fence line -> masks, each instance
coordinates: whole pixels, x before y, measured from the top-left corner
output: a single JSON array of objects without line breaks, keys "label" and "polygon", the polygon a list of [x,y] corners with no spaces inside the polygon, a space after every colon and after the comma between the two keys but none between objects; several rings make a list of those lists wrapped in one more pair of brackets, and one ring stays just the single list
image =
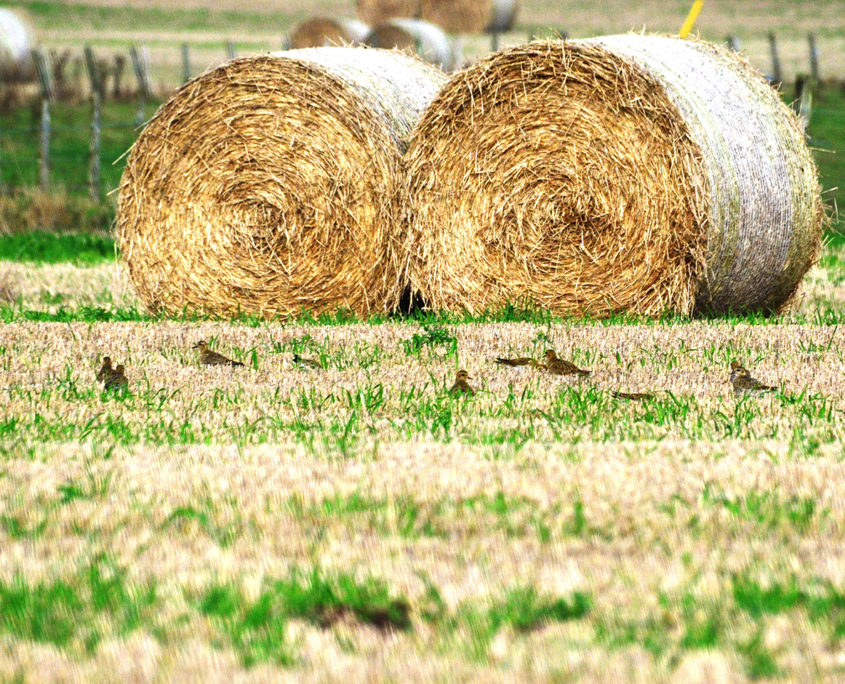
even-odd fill
[{"label": "fence line", "polygon": [[[59,55],[53,51],[47,53],[42,47],[32,51],[39,87],[40,117],[29,126],[5,127],[0,133],[38,133],[38,186],[45,191],[50,191],[53,160],[78,159],[78,155],[50,150],[55,133],[85,130],[89,131],[88,190],[91,199],[102,198],[102,135],[104,130],[120,130],[139,129],[146,120],[146,112],[149,101],[154,100],[149,51],[145,45],[133,46],[128,51],[135,79],[136,112],[133,123],[104,122],[102,109],[106,96],[110,94],[117,99],[125,95],[121,81],[127,59],[122,54],[113,55],[113,63],[97,58],[90,45],[83,49],[83,64],[88,76],[91,117],[89,126],[54,125],[52,107],[57,98],[66,93],[65,66],[71,63],[67,51]],[[808,73],[798,75],[795,81],[793,107],[807,125],[814,113],[845,119],[845,110],[813,107],[813,92],[820,82],[820,57],[815,35],[809,32],[807,39]],[[771,63],[770,80],[778,85],[783,79],[777,38],[774,33],[768,33],[767,38]],[[181,74],[184,82],[191,78],[191,46],[184,42],[181,46]],[[235,44],[230,40],[223,45],[228,58],[236,57]],[[737,50],[741,47],[736,36],[726,36],[726,43],[732,49]],[[491,43],[498,47],[500,34],[493,32],[490,36]],[[567,32],[561,29],[552,29],[559,38],[567,39]],[[537,38],[539,29],[535,27],[529,31],[529,39]],[[9,187],[0,173],[0,192]],[[110,93],[107,85],[107,74],[112,76],[112,87]],[[3,157],[8,164],[10,156],[7,152]]]}]

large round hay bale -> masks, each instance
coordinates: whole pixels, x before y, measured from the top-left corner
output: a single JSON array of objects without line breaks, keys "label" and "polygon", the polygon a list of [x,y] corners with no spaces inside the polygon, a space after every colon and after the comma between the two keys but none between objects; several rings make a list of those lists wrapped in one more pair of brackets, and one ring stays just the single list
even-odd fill
[{"label": "large round hay bale", "polygon": [[362,44],[370,30],[369,26],[365,23],[356,19],[348,18],[314,17],[301,22],[293,28],[289,35],[288,46],[293,49],[350,44]]},{"label": "large round hay bale", "polygon": [[121,183],[117,222],[121,254],[140,299],[150,311],[176,313],[188,309],[223,315],[244,312],[263,316],[294,315],[304,310],[316,313],[347,309],[361,315],[394,309],[399,292],[392,254],[397,227],[393,206],[408,133],[446,79],[440,71],[408,55],[366,48],[322,47],[233,60],[194,79],[177,91],[158,111],[133,146]]},{"label": "large round hay bale", "polygon": [[21,14],[6,8],[0,8],[0,79],[13,82],[28,81],[35,78],[35,71],[31,56],[31,51],[36,45],[34,32],[28,22]]},{"label": "large round hay bale", "polygon": [[454,47],[448,36],[437,26],[422,20],[403,18],[395,18],[382,23],[372,28],[366,39],[366,44],[372,47],[388,49],[395,48],[412,52],[428,62],[434,64],[447,71],[454,70],[457,61]]},{"label": "large round hay bale", "polygon": [[779,309],[790,298],[817,253],[824,218],[816,169],[797,118],[760,75],[733,53],[705,43],[660,36],[624,35],[581,41],[535,43],[497,53],[455,76],[436,98],[413,133],[406,157],[408,213],[404,269],[410,284],[432,308],[477,312],[515,302],[530,303],[562,315],[602,315],[623,311],[649,315]]},{"label": "large round hay bale", "polygon": [[424,19],[440,26],[445,30],[453,33],[490,31],[503,32],[512,28],[517,12],[517,0],[420,0],[420,16]]},{"label": "large round hay bale", "polygon": [[378,24],[392,18],[398,17],[419,18],[420,14],[420,0],[357,0],[357,8],[359,16],[366,22],[372,25]]}]

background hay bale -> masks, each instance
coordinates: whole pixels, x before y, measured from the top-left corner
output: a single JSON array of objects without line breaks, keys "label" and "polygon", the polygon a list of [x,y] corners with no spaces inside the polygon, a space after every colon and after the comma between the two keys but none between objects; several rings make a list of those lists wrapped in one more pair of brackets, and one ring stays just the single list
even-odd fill
[{"label": "background hay bale", "polygon": [[536,43],[498,53],[460,73],[443,89],[413,133],[406,159],[408,208],[404,271],[410,284],[432,308],[476,312],[514,302],[529,302],[560,314],[606,314],[623,311],[644,314],[776,310],[790,298],[817,252],[823,220],[816,170],[797,118],[753,69],[734,54],[700,42],[657,36],[627,35],[582,41]]},{"label": "background hay bale", "polygon": [[372,25],[378,24],[392,18],[420,18],[420,0],[357,0],[357,6],[358,14],[364,21]]},{"label": "background hay bale", "polygon": [[8,82],[19,82],[30,81],[35,78],[35,71],[30,52],[36,46],[35,35],[29,23],[22,14],[5,8],[0,8],[0,78]]},{"label": "background hay bale", "polygon": [[290,31],[288,45],[293,49],[350,44],[362,44],[370,30],[369,26],[365,23],[356,19],[348,18],[313,17],[301,22]]},{"label": "background hay bale", "polygon": [[415,19],[398,18],[386,21],[374,27],[368,35],[365,42],[372,47],[389,49],[394,48],[412,52],[428,62],[434,64],[447,71],[453,70],[460,59],[456,55],[456,50],[449,38],[439,27],[427,22]]},{"label": "background hay bale", "polygon": [[451,33],[493,31],[503,32],[512,28],[517,13],[517,0],[420,0],[420,16],[424,19],[440,26],[445,30]]},{"label": "background hay bale", "polygon": [[149,311],[177,313],[185,308],[223,315],[245,312],[266,317],[347,309],[361,315],[394,309],[398,295],[397,274],[389,269],[395,260],[389,257],[397,226],[391,206],[396,192],[400,161],[409,131],[446,79],[441,72],[405,54],[362,48],[325,47],[296,50],[229,62],[187,83],[164,104],[143,131],[132,150],[121,182],[117,221],[121,253],[137,293]]}]

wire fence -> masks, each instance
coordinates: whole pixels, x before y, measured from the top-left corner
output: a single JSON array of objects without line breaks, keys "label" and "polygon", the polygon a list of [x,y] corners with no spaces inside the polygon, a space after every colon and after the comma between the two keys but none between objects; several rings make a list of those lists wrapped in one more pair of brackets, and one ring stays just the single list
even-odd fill
[{"label": "wire fence", "polygon": [[[46,192],[58,189],[77,194],[86,193],[94,200],[100,200],[118,187],[123,167],[122,157],[134,141],[147,118],[169,91],[192,77],[192,54],[190,45],[181,44],[177,64],[170,69],[178,74],[176,83],[165,85],[161,80],[155,89],[149,49],[142,45],[130,46],[127,55],[115,54],[109,58],[97,57],[89,46],[85,48],[81,57],[70,59],[66,51],[60,55],[55,51],[35,50],[32,55],[38,77],[37,84],[19,86],[20,98],[6,97],[12,104],[0,116],[0,192],[23,187],[37,187]],[[820,79],[822,64],[815,36],[809,33],[806,42],[807,53],[806,71],[799,73],[791,90],[794,95],[793,105],[808,125],[814,115],[834,120],[845,120],[845,110],[829,107],[813,107],[813,97],[822,83]],[[772,32],[766,36],[769,46],[770,67],[768,77],[773,84],[781,85],[783,75],[778,38]],[[550,28],[531,28],[526,35],[529,40],[552,37],[567,38],[565,30]],[[236,45],[229,40],[222,47],[219,61],[237,57]],[[811,145],[831,149],[835,144],[822,138],[811,138]],[[741,49],[739,39],[728,35],[725,43],[733,49]],[[501,45],[502,35],[489,35],[490,47],[494,49]]]}]

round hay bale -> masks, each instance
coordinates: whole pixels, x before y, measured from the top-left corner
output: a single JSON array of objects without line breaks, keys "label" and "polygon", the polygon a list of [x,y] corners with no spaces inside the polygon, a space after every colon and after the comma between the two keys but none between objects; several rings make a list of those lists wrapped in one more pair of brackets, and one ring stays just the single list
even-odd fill
[{"label": "round hay bale", "polygon": [[409,55],[366,48],[321,47],[232,60],[186,83],[161,107],[134,144],[120,185],[117,225],[122,258],[141,301],[150,311],[174,314],[187,309],[225,316],[241,312],[267,317],[349,310],[360,315],[393,310],[400,291],[392,254],[398,228],[393,205],[400,178],[400,162],[410,130],[446,79],[443,73]]},{"label": "round hay bale", "polygon": [[358,14],[364,21],[372,25],[378,24],[392,18],[399,17],[420,18],[420,4],[419,0],[358,0],[357,3]]},{"label": "round hay bale", "polygon": [[446,34],[437,26],[421,20],[404,18],[399,18],[386,21],[374,27],[368,35],[365,42],[372,47],[388,49],[395,48],[411,52],[416,54],[427,62],[434,64],[447,71],[454,70],[456,62],[456,56],[452,43]]},{"label": "round hay bale", "polygon": [[291,32],[289,36],[289,47],[293,49],[350,44],[362,44],[370,30],[369,26],[365,23],[356,19],[347,18],[313,17],[298,24]]},{"label": "round hay bale", "polygon": [[452,33],[469,32],[504,32],[512,28],[517,12],[517,0],[420,0],[420,16],[424,19],[440,26],[445,30]]},{"label": "round hay bale", "polygon": [[659,36],[625,35],[580,41],[534,43],[497,53],[455,76],[434,101],[413,133],[405,160],[407,206],[404,273],[409,284],[432,309],[478,312],[516,302],[530,303],[563,315],[605,315],[621,311],[647,315],[778,310],[788,301],[817,253],[824,219],[816,168],[796,117],[754,69],[731,52],[700,42]]},{"label": "round hay bale", "polygon": [[28,22],[21,14],[6,8],[0,8],[0,77],[5,81],[20,82],[33,80],[35,76],[35,71],[31,56],[31,51],[36,45],[34,32]]}]

